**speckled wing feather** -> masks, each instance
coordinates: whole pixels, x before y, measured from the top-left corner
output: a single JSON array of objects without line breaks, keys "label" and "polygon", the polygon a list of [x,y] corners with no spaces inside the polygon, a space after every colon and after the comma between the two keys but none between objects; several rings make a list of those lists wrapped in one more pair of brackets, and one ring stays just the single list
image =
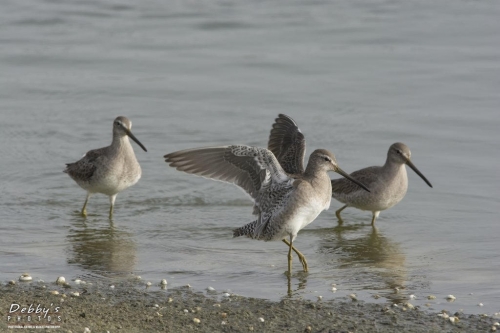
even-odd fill
[{"label": "speckled wing feather", "polygon": [[69,174],[74,181],[79,181],[88,182],[94,174],[96,170],[96,160],[102,157],[101,149],[95,149],[97,150],[92,150],[86,153],[81,159],[76,162],[66,164],[66,168],[64,172]]},{"label": "speckled wing feather", "polygon": [[[332,196],[336,199],[342,202],[346,202],[343,197],[354,192],[359,191],[364,192],[363,188],[345,178],[341,178],[337,179],[333,179],[331,182],[332,186]],[[378,181],[377,178],[378,172],[377,170],[381,168],[377,166],[373,166],[358,170],[350,174],[350,176],[370,189],[374,188],[373,184]]]},{"label": "speckled wing feather", "polygon": [[171,153],[164,156],[167,163],[178,170],[212,179],[235,184],[239,186],[249,194],[254,200],[254,214],[259,215],[253,237],[257,239],[268,223],[281,207],[284,198],[291,192],[293,179],[286,174],[273,154],[268,149],[239,145],[199,148],[180,151]]},{"label": "speckled wing feather", "polygon": [[288,116],[283,114],[279,114],[272,127],[268,143],[268,148],[274,154],[284,170],[290,174],[302,174],[304,171],[305,139],[303,135],[294,120]]}]

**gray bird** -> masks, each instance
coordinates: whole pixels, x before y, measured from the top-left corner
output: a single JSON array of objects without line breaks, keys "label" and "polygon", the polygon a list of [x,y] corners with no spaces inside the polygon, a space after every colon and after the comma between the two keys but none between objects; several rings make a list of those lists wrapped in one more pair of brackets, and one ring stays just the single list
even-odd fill
[{"label": "gray bird", "polygon": [[165,155],[165,161],[178,170],[188,173],[238,185],[250,195],[254,201],[253,213],[258,216],[256,220],[234,230],[234,237],[243,236],[266,241],[281,240],[289,246],[288,257],[288,275],[291,275],[292,258],[291,253],[292,249],[297,253],[305,271],[309,270],[304,255],[293,247],[293,242],[299,231],[313,221],[324,210],[329,208],[331,197],[331,183],[327,171],[334,171],[350,179],[348,175],[338,167],[334,155],[328,151],[323,149],[315,150],[311,155],[307,167],[301,175],[291,175],[285,172],[272,152],[264,148],[239,145],[230,146],[198,148],[179,151]]},{"label": "gray bird", "polygon": [[129,137],[133,140],[145,151],[148,151],[131,132],[132,123],[127,117],[119,116],[113,122],[113,137],[111,145],[103,148],[88,151],[79,161],[66,164],[65,172],[81,187],[87,191],[87,196],[81,212],[82,216],[87,217],[87,212],[86,208],[90,196],[94,193],[102,193],[109,196],[110,202],[109,218],[112,218],[114,205],[117,194],[138,182],[141,176],[141,168],[135,156],[133,148],[130,143]]},{"label": "gray bird", "polygon": [[407,165],[425,181],[428,186],[432,188],[431,184],[421,172],[415,166],[410,159],[411,155],[410,149],[404,143],[394,143],[389,148],[386,161],[383,166],[374,166],[361,169],[352,173],[350,176],[366,185],[372,190],[369,194],[348,182],[345,182],[341,179],[332,180],[332,197],[346,205],[335,212],[340,224],[344,223],[339,213],[344,209],[348,207],[354,207],[363,210],[367,210],[372,212],[372,226],[374,226],[376,219],[381,211],[391,208],[403,199],[408,189],[408,180],[405,165]]}]

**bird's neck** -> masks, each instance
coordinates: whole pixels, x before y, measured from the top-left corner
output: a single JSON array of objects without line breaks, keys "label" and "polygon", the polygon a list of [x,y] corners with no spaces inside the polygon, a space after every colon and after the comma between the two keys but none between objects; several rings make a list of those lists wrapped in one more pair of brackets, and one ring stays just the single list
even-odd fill
[{"label": "bird's neck", "polygon": [[330,182],[330,179],[327,172],[320,168],[315,165],[308,165],[304,173],[304,174],[303,178],[307,180],[313,184],[320,184],[326,181],[326,182]]},{"label": "bird's neck", "polygon": [[119,135],[114,135],[113,138],[112,142],[112,146],[116,148],[117,150],[130,149],[132,148],[129,140],[128,136],[124,135],[123,136]]},{"label": "bird's neck", "polygon": [[402,172],[406,172],[406,170],[404,164],[395,162],[388,159],[387,158],[386,162],[382,168],[383,169],[383,173],[389,176],[391,176]]}]

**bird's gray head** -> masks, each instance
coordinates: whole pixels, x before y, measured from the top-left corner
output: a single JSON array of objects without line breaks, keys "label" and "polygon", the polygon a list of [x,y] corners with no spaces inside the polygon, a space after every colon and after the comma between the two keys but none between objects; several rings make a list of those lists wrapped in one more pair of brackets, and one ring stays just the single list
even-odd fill
[{"label": "bird's gray head", "polygon": [[313,163],[316,167],[326,171],[337,171],[338,167],[334,154],[327,150],[323,149],[317,149],[310,155],[309,164]]},{"label": "bird's gray head", "polygon": [[128,118],[123,116],[119,116],[114,120],[113,125],[113,136],[115,137],[122,138],[127,136],[129,137],[139,145],[143,150],[147,152],[147,150],[137,138],[133,135],[131,131],[132,123]]},{"label": "bird's gray head", "polygon": [[398,142],[391,145],[388,151],[388,158],[393,162],[395,162],[399,164],[405,164],[410,160],[411,156],[411,152],[409,148],[409,147],[402,143]]},{"label": "bird's gray head", "polygon": [[420,171],[416,167],[411,160],[411,153],[409,147],[402,143],[395,143],[390,146],[388,153],[388,162],[391,162],[401,164],[406,164],[416,173],[427,183],[430,188],[432,185]]},{"label": "bird's gray head", "polygon": [[126,117],[122,116],[119,116],[114,120],[113,125],[113,133],[122,136],[128,135],[126,130],[130,131],[132,126],[132,122]]},{"label": "bird's gray head", "polygon": [[309,169],[309,165],[313,164],[313,167],[318,168],[325,171],[333,171],[339,174],[345,178],[358,185],[367,191],[370,192],[368,188],[353,178],[339,167],[335,158],[334,154],[327,150],[323,149],[318,149],[313,152],[310,157],[308,167]]}]

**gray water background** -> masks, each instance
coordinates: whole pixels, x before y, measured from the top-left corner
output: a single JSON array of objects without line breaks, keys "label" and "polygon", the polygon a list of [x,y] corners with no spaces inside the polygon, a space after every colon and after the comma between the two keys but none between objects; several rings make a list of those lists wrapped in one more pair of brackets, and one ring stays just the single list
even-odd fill
[{"label": "gray water background", "polygon": [[[209,286],[247,296],[278,300],[287,296],[286,247],[280,242],[265,243],[241,238],[233,239],[231,230],[253,220],[251,200],[236,187],[180,173],[164,164],[162,155],[176,150],[209,145],[245,144],[266,147],[270,127],[279,112],[292,116],[305,134],[309,153],[318,147],[333,150],[341,167],[349,173],[364,166],[383,164],[389,145],[400,140],[411,148],[413,161],[435,187],[431,189],[408,168],[410,188],[402,203],[380,214],[375,231],[370,226],[371,213],[350,209],[344,211],[345,226],[338,227],[334,211],[342,206],[333,200],[330,208],[299,234],[295,244],[309,260],[310,274],[301,274],[296,257],[292,281],[293,297],[339,299],[356,292],[360,299],[376,302],[401,302],[414,293],[416,306],[431,303],[429,308],[493,314],[500,311],[499,219],[500,103],[500,2],[489,1],[140,1],[4,1],[0,13],[0,281],[15,279],[27,271],[37,280],[53,281],[58,276],[110,283],[136,275],[155,283],[166,277],[170,287],[189,285],[200,291]],[[114,219],[108,221],[108,197],[96,194],[89,203],[87,220],[78,215],[86,195],[63,171],[64,163],[76,161],[87,151],[110,144],[112,119],[124,114],[134,122],[133,132],[148,149],[147,154],[133,144],[144,173],[139,183],[118,195]],[[445,303],[448,293],[457,296],[455,303]],[[338,292],[330,291],[334,282]],[[428,302],[427,295],[438,297]]]}]

